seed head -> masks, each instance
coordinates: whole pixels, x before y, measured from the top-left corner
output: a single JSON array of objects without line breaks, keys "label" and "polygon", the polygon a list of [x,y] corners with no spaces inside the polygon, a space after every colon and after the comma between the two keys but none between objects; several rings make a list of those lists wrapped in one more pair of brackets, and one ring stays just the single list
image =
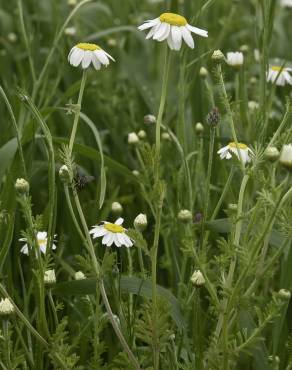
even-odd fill
[{"label": "seed head", "polygon": [[220,115],[219,111],[217,107],[215,107],[208,113],[207,118],[207,123],[212,127],[216,127],[218,124],[220,120]]}]

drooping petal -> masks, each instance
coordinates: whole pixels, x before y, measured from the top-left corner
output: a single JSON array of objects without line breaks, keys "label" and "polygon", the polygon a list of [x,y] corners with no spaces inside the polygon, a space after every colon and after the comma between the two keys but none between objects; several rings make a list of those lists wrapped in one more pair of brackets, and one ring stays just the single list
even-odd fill
[{"label": "drooping petal", "polygon": [[158,27],[160,26],[158,25],[159,26],[155,26],[151,28],[151,29],[146,36],[146,39],[148,39],[152,38],[155,33],[156,32]]},{"label": "drooping petal", "polygon": [[116,225],[122,225],[124,221],[124,219],[120,217],[121,218],[118,218],[115,222]]},{"label": "drooping petal", "polygon": [[109,238],[106,244],[109,248],[113,243],[115,238],[115,234],[114,233],[110,233],[109,236]]},{"label": "drooping petal", "polygon": [[160,18],[158,18],[151,20],[147,21],[138,27],[138,29],[142,31],[143,30],[145,30],[157,25],[161,23],[159,19]]},{"label": "drooping petal", "polygon": [[28,244],[27,244],[23,245],[23,246],[20,251],[20,252],[24,254],[29,255],[29,253]]},{"label": "drooping petal", "polygon": [[107,56],[106,55],[103,50],[98,50],[94,51],[95,55],[99,58],[98,59],[102,64],[107,66],[109,64],[109,60]]},{"label": "drooping petal", "polygon": [[46,245],[47,247],[46,243],[41,243],[39,246],[40,249],[43,254],[47,253],[46,252]]},{"label": "drooping petal", "polygon": [[118,235],[119,234],[115,234],[114,239],[114,243],[117,247],[121,247],[122,245],[119,240]]},{"label": "drooping petal", "polygon": [[97,56],[93,53],[92,56],[92,63],[94,67],[96,70],[100,70],[101,68],[101,64]]},{"label": "drooping petal", "polygon": [[70,60],[70,64],[75,67],[79,66],[83,58],[85,51],[78,48],[76,48],[76,49],[72,54]]},{"label": "drooping petal", "polygon": [[188,24],[185,26],[192,32],[200,36],[204,37],[208,37],[208,31],[192,26]]},{"label": "drooping petal", "polygon": [[180,50],[182,43],[182,33],[180,29],[180,27],[176,26],[172,26],[171,29],[172,40],[173,42],[174,50]]},{"label": "drooping petal", "polygon": [[91,57],[92,51],[90,51],[86,50],[83,57],[82,62],[82,68],[84,69],[88,68],[91,62]]},{"label": "drooping petal", "polygon": [[194,49],[194,41],[190,31],[184,26],[180,27],[180,28],[182,35],[183,38],[187,45],[192,49]]},{"label": "drooping petal", "polygon": [[165,34],[169,33],[169,31],[170,25],[164,22],[162,22],[157,30],[154,35],[153,38],[155,40],[161,41],[166,38],[165,35]]},{"label": "drooping petal", "polygon": [[107,245],[107,244],[111,238],[111,234],[112,234],[111,232],[107,232],[107,234],[105,234],[102,240],[102,244]]},{"label": "drooping petal", "polygon": [[126,247],[130,247],[134,244],[133,243],[129,237],[125,234],[124,235],[124,243]]}]

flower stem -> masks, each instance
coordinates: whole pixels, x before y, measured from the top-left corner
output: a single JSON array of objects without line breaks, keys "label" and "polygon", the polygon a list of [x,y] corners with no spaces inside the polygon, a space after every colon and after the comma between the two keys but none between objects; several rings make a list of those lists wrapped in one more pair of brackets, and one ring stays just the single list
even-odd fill
[{"label": "flower stem", "polygon": [[154,176],[155,183],[157,183],[159,178],[159,174],[160,152],[160,146],[161,148],[160,137],[161,127],[164,110],[166,100],[167,90],[169,72],[170,62],[170,53],[168,49],[168,46],[166,44],[165,49],[165,56],[163,74],[162,87],[161,96],[158,114],[156,124],[156,139],[155,144],[156,142],[155,161],[155,178]]},{"label": "flower stem", "polygon": [[73,147],[77,130],[78,126],[78,124],[81,108],[82,100],[85,86],[86,82],[87,74],[87,69],[83,70],[82,80],[81,81],[78,99],[75,115],[74,119],[73,126],[69,142],[69,152],[71,156],[73,148]]}]

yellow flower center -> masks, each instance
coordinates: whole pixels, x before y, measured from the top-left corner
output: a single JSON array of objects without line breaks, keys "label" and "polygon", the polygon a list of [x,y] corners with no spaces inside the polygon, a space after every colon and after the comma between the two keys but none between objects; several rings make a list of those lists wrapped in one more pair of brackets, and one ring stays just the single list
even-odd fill
[{"label": "yellow flower center", "polygon": [[80,43],[76,45],[78,48],[86,51],[93,51],[102,49],[97,45],[92,43]]},{"label": "yellow flower center", "polygon": [[187,24],[187,20],[184,17],[174,13],[162,13],[159,18],[161,22],[164,22],[174,26],[184,26]]},{"label": "yellow flower center", "polygon": [[38,239],[38,244],[40,244],[38,245],[45,244],[47,243],[47,239]]},{"label": "yellow flower center", "polygon": [[113,233],[123,233],[125,229],[122,226],[111,223],[106,223],[105,225],[104,223],[104,228],[109,231]]},{"label": "yellow flower center", "polygon": [[241,143],[237,143],[239,144],[237,145],[236,144],[235,142],[231,142],[227,145],[232,148],[237,148],[237,146],[238,146],[239,149],[246,149],[248,148],[246,144]]},{"label": "yellow flower center", "polygon": [[279,72],[283,70],[283,68],[279,66],[273,66],[270,68],[274,71]]}]

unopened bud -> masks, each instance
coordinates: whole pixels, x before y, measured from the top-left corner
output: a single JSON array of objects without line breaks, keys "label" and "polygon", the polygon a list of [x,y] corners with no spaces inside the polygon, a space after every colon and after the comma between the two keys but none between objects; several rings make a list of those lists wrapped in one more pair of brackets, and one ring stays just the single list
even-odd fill
[{"label": "unopened bud", "polygon": [[195,131],[198,135],[202,134],[204,130],[204,125],[203,127],[202,123],[198,122],[199,123],[196,123],[195,127]]},{"label": "unopened bud", "polygon": [[143,232],[147,227],[148,223],[146,214],[142,214],[142,213],[136,217],[134,221],[134,225],[135,229],[141,232]]},{"label": "unopened bud", "polygon": [[143,139],[142,140],[146,138],[146,136],[147,136],[145,131],[144,130],[140,130],[138,133],[138,135],[139,139]]},{"label": "unopened bud", "polygon": [[13,304],[11,302],[8,298],[3,298],[5,299],[1,299],[0,304],[0,315],[3,316],[7,316],[13,313],[15,309],[14,308]]},{"label": "unopened bud", "polygon": [[56,283],[56,278],[55,271],[56,270],[53,269],[45,271],[44,276],[44,284],[47,285],[52,285]]},{"label": "unopened bud", "polygon": [[180,210],[178,214],[178,219],[181,221],[186,223],[192,220],[192,212],[186,209],[182,210]]},{"label": "unopened bud", "polygon": [[220,62],[224,60],[225,59],[224,54],[220,51],[222,50],[215,50],[212,55],[212,59],[217,62]]},{"label": "unopened bud", "polygon": [[208,73],[208,71],[205,67],[201,67],[199,71],[199,75],[202,77],[207,77]]},{"label": "unopened bud", "polygon": [[280,154],[277,148],[275,147],[269,147],[265,150],[264,155],[264,157],[268,160],[272,162],[276,161],[279,157]]},{"label": "unopened bud", "polygon": [[161,136],[162,140],[169,141],[171,141],[171,137],[169,133],[167,132],[163,132]]},{"label": "unopened bud", "polygon": [[123,209],[122,205],[118,202],[113,202],[111,206],[111,208],[112,212],[116,215],[120,215],[123,211]]},{"label": "unopened bud", "polygon": [[65,35],[70,36],[75,36],[76,34],[76,28],[74,27],[66,27],[64,31]]},{"label": "unopened bud", "polygon": [[280,155],[279,162],[285,167],[290,170],[292,170],[292,144],[287,144],[289,145],[283,145],[283,147]]},{"label": "unopened bud", "polygon": [[9,42],[14,43],[17,41],[17,35],[15,33],[11,32],[12,33],[9,33],[7,37]]},{"label": "unopened bud", "polygon": [[156,117],[154,115],[150,114],[146,115],[144,117],[144,124],[147,125],[151,125],[156,123]]},{"label": "unopened bud", "polygon": [[134,145],[138,144],[139,140],[139,138],[135,132],[132,132],[128,134],[128,144],[133,145]]},{"label": "unopened bud", "polygon": [[62,165],[59,170],[59,175],[60,179],[63,183],[68,184],[71,182],[70,177],[70,173],[68,167],[66,165]]},{"label": "unopened bud", "polygon": [[134,176],[138,177],[140,174],[141,173],[137,170],[133,170],[132,173]]},{"label": "unopened bud", "polygon": [[228,206],[228,210],[232,212],[237,212],[238,206],[238,205],[233,203],[229,203]]},{"label": "unopened bud", "polygon": [[291,292],[288,290],[284,289],[280,289],[278,293],[279,298],[281,298],[281,299],[289,301],[291,297]]},{"label": "unopened bud", "polygon": [[259,103],[255,101],[249,101],[248,104],[248,108],[252,111],[258,110],[259,108]]},{"label": "unopened bud", "polygon": [[77,271],[74,276],[75,280],[81,280],[86,279],[86,277],[82,271]]},{"label": "unopened bud", "polygon": [[29,184],[26,180],[22,178],[18,178],[15,183],[15,188],[19,195],[28,195],[29,191]]},{"label": "unopened bud", "polygon": [[68,5],[73,7],[74,6],[77,4],[77,0],[67,0]]},{"label": "unopened bud", "polygon": [[205,283],[205,279],[203,275],[200,270],[195,270],[190,279],[191,283],[197,287],[200,287],[204,285]]}]

